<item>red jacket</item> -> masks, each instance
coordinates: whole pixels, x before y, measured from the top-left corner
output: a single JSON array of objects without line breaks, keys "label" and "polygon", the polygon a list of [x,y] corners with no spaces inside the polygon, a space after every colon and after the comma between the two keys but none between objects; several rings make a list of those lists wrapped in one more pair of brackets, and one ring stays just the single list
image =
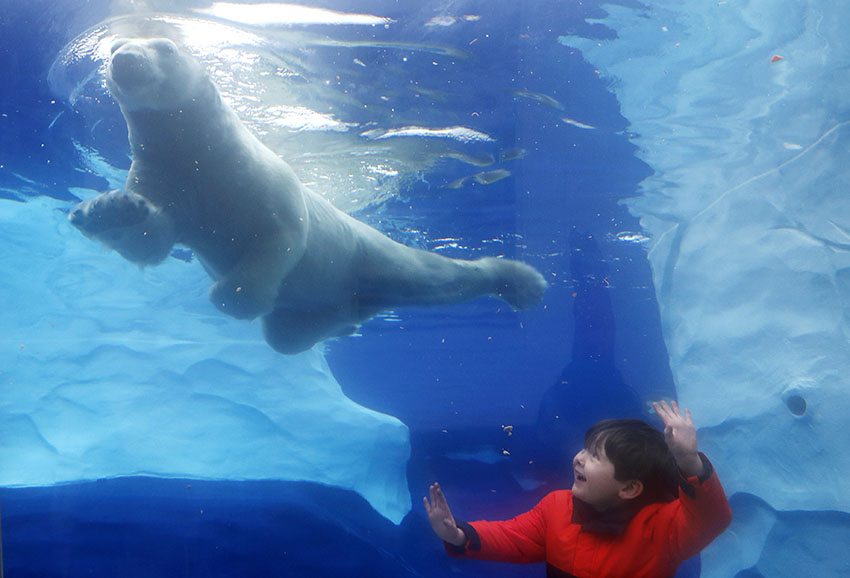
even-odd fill
[{"label": "red jacket", "polygon": [[565,490],[550,493],[532,510],[509,521],[499,522],[478,521],[470,524],[459,523],[466,533],[468,540],[465,547],[457,548],[446,545],[452,556],[517,563],[547,562],[548,576],[573,576],[577,578],[661,578],[673,576],[681,562],[697,554],[725,530],[731,521],[732,513],[719,480],[708,463],[709,471],[704,479],[692,478],[687,481],[694,487],[693,497],[680,490],[678,499],[668,503],[653,503],[645,506],[622,523],[621,533],[592,531],[574,520],[574,504],[571,491]]}]

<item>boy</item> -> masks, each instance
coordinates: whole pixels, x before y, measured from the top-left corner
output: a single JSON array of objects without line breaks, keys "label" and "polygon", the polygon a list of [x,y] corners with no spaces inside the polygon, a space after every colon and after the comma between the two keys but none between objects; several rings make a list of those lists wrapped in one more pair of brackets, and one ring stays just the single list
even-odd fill
[{"label": "boy", "polygon": [[555,491],[545,496],[534,509],[509,521],[467,523],[454,519],[438,483],[430,486],[430,501],[424,497],[425,508],[433,529],[452,556],[520,563],[547,561],[547,578],[659,578],[672,577],[680,563],[701,551],[729,525],[732,514],[722,487],[708,459],[698,452],[696,431],[689,409],[682,415],[676,402],[652,404],[665,426],[664,433],[639,420],[603,420],[588,430],[585,447],[573,459],[575,482],[570,490]]}]

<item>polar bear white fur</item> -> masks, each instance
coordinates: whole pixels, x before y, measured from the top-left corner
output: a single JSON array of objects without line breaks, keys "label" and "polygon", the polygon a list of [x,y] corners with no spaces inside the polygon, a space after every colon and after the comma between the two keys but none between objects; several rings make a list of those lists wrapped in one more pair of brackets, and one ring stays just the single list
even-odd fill
[{"label": "polar bear white fur", "polygon": [[498,296],[518,310],[533,307],[541,301],[547,282],[530,266],[513,260],[489,258],[472,261],[453,259],[401,245],[331,205],[301,184],[289,166],[252,134],[225,102],[200,64],[169,39],[128,39],[115,42],[107,74],[108,89],[120,106],[127,123],[133,159],[124,191],[109,191],[76,206],[68,216],[73,226],[139,265],[157,264],[169,255],[175,243],[191,248],[215,280],[209,297],[220,310],[236,318],[262,317],[264,334],[270,346],[283,353],[298,353],[327,338],[349,334],[378,312],[399,306],[453,304],[484,295]]}]

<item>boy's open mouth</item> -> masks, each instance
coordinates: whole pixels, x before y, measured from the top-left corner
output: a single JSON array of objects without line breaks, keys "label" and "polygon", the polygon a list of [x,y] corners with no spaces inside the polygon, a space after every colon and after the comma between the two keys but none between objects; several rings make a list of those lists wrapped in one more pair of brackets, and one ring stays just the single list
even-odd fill
[{"label": "boy's open mouth", "polygon": [[582,481],[582,482],[586,481],[586,477],[582,474],[577,471],[575,473],[575,477],[576,481]]}]

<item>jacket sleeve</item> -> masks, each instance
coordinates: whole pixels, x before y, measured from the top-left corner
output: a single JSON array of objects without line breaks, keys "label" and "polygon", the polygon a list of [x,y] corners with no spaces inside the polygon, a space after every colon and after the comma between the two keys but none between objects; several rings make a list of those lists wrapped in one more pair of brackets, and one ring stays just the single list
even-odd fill
[{"label": "jacket sleeve", "polygon": [[677,507],[671,528],[671,545],[677,553],[680,560],[684,560],[695,555],[707,546],[728,527],[732,519],[732,512],[721,484],[712,465],[704,455],[700,453],[705,469],[703,476],[689,478],[688,482],[693,491],[680,491],[679,499],[675,503]]},{"label": "jacket sleeve", "polygon": [[479,521],[468,523],[458,521],[459,526],[467,535],[467,543],[459,547],[446,544],[446,549],[452,556],[475,559],[517,563],[529,563],[545,561],[546,510],[553,503],[553,494],[549,494],[532,510],[507,521]]}]

